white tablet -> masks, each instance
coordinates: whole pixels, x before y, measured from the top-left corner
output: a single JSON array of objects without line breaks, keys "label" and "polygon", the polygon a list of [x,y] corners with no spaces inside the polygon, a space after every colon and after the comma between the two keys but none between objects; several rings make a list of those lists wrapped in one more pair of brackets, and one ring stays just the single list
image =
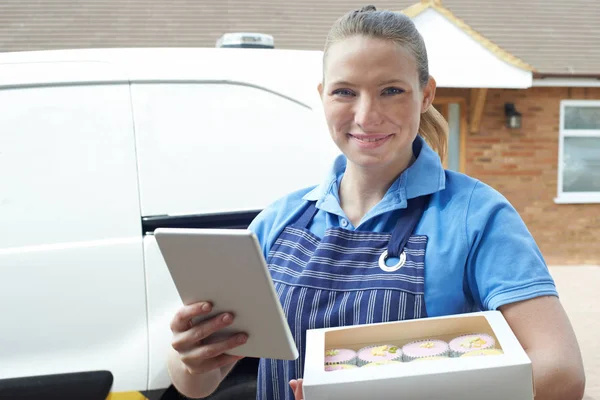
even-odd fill
[{"label": "white tablet", "polygon": [[258,241],[253,232],[243,229],[211,229],[157,228],[154,233],[158,245],[183,303],[187,305],[201,301],[210,301],[213,305],[213,311],[205,319],[224,312],[231,312],[234,316],[234,323],[221,332],[225,334],[245,332],[249,335],[246,343],[229,351],[228,354],[240,356],[286,360],[295,360],[299,355],[283,310],[276,294],[274,286]]}]

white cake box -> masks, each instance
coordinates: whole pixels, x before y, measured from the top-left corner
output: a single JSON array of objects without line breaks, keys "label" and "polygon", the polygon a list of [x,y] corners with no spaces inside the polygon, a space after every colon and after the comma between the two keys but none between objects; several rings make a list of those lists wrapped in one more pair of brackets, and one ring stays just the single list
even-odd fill
[{"label": "white cake box", "polygon": [[[501,313],[497,310],[459,315],[344,327],[307,330],[303,389],[305,400],[315,400],[338,399],[342,400],[389,399],[429,400],[433,399],[488,400],[531,400],[535,397],[531,362]],[[495,348],[502,350],[504,354],[468,357],[453,357],[441,360],[411,361],[397,364],[329,371],[324,371],[325,349],[345,348],[355,350],[368,346],[388,344],[400,347],[412,341],[424,339],[439,339],[447,342],[460,335],[474,333],[491,335],[496,341]]]}]

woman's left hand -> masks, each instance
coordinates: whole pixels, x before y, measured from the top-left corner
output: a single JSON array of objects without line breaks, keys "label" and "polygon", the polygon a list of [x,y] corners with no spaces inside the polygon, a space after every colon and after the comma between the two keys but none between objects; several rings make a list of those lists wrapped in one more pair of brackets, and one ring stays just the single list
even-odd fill
[{"label": "woman's left hand", "polygon": [[302,387],[302,379],[297,379],[299,380],[291,380],[289,383],[294,393],[294,396],[295,400],[303,400]]}]

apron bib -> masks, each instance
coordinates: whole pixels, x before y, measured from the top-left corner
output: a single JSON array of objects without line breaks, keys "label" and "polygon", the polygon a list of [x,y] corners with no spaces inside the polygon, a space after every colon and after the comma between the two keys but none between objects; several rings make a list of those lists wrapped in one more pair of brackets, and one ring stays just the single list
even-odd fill
[{"label": "apron bib", "polygon": [[411,235],[427,204],[428,196],[408,200],[408,205],[391,234],[348,230],[337,228],[327,229],[321,240],[307,229],[317,210],[313,202],[295,223],[285,228],[269,253],[267,262],[274,284],[300,355],[298,359],[292,361],[261,359],[258,367],[257,400],[294,400],[288,381],[302,377],[304,365],[304,346],[307,329],[344,326],[423,318],[427,316],[424,299],[424,263],[427,237]]}]

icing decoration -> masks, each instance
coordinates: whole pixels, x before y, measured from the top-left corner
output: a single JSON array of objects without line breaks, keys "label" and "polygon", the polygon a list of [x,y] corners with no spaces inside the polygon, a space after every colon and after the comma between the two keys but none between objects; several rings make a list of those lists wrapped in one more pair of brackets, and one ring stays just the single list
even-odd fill
[{"label": "icing decoration", "polygon": [[479,348],[487,344],[487,342],[479,337],[477,337],[472,339],[463,341],[461,344],[462,347],[467,348]]},{"label": "icing decoration", "polygon": [[385,356],[385,351],[388,350],[388,346],[387,345],[383,345],[383,346],[376,347],[371,350],[372,355],[377,356]]}]

